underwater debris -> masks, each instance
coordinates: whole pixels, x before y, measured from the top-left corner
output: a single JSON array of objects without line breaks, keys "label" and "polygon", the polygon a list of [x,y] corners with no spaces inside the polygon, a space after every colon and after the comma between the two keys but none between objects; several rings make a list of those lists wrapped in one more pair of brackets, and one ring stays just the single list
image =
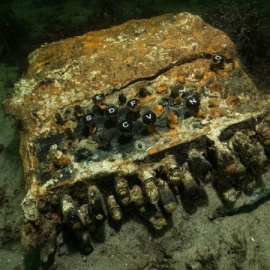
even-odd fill
[{"label": "underwater debris", "polygon": [[133,211],[157,231],[167,227],[168,218],[180,203],[175,197],[180,197],[183,205],[203,205],[207,198],[204,188],[207,184],[217,192],[224,204],[232,203],[231,196],[233,190],[239,194],[252,191],[258,184],[258,176],[263,173],[268,163],[269,151],[269,96],[258,91],[252,82],[244,72],[236,56],[234,45],[224,33],[206,24],[200,17],[185,13],[175,15],[165,15],[147,20],[131,21],[119,26],[42,46],[30,55],[30,65],[27,75],[16,84],[14,97],[4,102],[5,110],[22,123],[21,150],[27,187],[27,194],[22,204],[26,221],[23,227],[23,244],[27,249],[41,247],[41,260],[46,261],[55,250],[58,227],[72,231],[82,254],[92,253],[91,234],[108,219],[120,223],[123,216]]}]

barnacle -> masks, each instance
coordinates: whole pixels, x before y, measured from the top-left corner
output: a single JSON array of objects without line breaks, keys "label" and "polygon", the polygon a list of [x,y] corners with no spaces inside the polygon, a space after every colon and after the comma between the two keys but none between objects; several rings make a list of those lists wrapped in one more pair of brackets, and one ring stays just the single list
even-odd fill
[{"label": "barnacle", "polygon": [[[120,223],[123,216],[133,211],[156,230],[165,229],[169,217],[181,202],[175,198],[181,196],[183,204],[199,204],[206,200],[205,185],[209,185],[217,192],[224,203],[231,202],[232,193],[250,192],[257,184],[258,176],[265,171],[269,154],[269,97],[258,91],[240,66],[232,43],[223,33],[205,24],[199,17],[185,13],[128,23],[110,30],[101,31],[99,37],[94,33],[42,47],[33,54],[28,76],[19,82],[15,96],[4,103],[6,110],[24,123],[21,146],[28,192],[22,204],[26,220],[23,236],[24,245],[29,248],[32,239],[39,235],[43,261],[52,253],[58,225],[66,224],[79,243],[79,249],[84,254],[89,254],[93,249],[90,241],[92,232],[108,219]],[[110,61],[110,56],[117,58],[112,69],[102,63]],[[136,50],[136,57],[132,58],[123,47]],[[146,31],[137,29],[150,29],[157,34],[149,36]],[[124,61],[131,61],[132,65],[123,66]],[[44,84],[45,78],[50,78],[50,84]],[[129,37],[123,42],[123,35]],[[35,108],[35,115],[29,116]],[[169,36],[166,31],[173,31]],[[49,60],[44,56],[48,53]]]}]

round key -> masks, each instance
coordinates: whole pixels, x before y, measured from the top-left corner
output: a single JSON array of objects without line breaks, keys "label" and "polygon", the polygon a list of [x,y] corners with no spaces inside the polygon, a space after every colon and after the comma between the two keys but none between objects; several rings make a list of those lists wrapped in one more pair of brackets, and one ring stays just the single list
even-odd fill
[{"label": "round key", "polygon": [[105,115],[109,117],[113,117],[117,115],[118,113],[118,108],[115,106],[110,106],[106,108],[105,111]]},{"label": "round key", "polygon": [[139,99],[132,99],[127,102],[127,107],[130,109],[134,110],[140,103]]},{"label": "round key", "polygon": [[133,127],[133,125],[131,121],[125,120],[123,122],[122,120],[119,124],[119,129],[120,131],[126,133],[124,132],[128,132],[132,131]]},{"label": "round key", "polygon": [[224,60],[225,60],[223,55],[215,54],[212,56],[212,60],[214,64],[219,64],[224,62]]},{"label": "round key", "polygon": [[148,124],[146,125],[150,124],[154,124],[156,122],[156,118],[157,118],[155,113],[154,113],[150,111],[146,113],[142,116],[143,123]]},{"label": "round key", "polygon": [[105,100],[105,95],[103,94],[97,94],[93,96],[92,99],[94,103],[94,104],[98,104],[103,101]]},{"label": "round key", "polygon": [[83,119],[84,123],[88,124],[92,124],[94,121],[94,119],[93,114],[89,113],[90,114],[85,115]]},{"label": "round key", "polygon": [[192,109],[198,109],[200,105],[200,101],[199,97],[193,95],[193,96],[188,97],[186,100],[186,104],[187,108]]}]

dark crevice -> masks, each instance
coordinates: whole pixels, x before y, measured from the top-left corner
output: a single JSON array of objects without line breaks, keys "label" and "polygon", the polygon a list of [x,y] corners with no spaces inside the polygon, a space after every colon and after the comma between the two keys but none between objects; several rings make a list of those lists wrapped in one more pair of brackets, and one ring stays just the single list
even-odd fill
[{"label": "dark crevice", "polygon": [[162,69],[158,70],[154,75],[146,77],[143,77],[137,78],[131,81],[125,85],[117,89],[113,89],[106,95],[110,95],[113,92],[117,92],[122,90],[136,83],[143,81],[151,81],[155,79],[159,76],[173,68],[177,66],[184,65],[182,64],[192,63],[192,62],[202,58],[205,59],[210,59],[212,58],[212,54],[206,53],[202,53],[200,54],[195,56],[189,59],[182,59],[170,64]]}]

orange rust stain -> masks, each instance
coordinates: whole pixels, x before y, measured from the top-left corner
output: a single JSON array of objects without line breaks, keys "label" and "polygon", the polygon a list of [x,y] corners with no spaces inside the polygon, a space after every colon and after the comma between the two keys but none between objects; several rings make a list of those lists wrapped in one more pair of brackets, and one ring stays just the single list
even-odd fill
[{"label": "orange rust stain", "polygon": [[216,76],[216,74],[217,73],[210,71],[203,76],[203,80],[209,80],[211,78]]},{"label": "orange rust stain", "polygon": [[160,84],[157,88],[157,93],[160,94],[164,93],[167,89],[167,85],[165,84]]},{"label": "orange rust stain", "polygon": [[84,54],[89,54],[89,52],[93,52],[95,50],[103,46],[104,44],[104,40],[106,37],[106,36],[88,35],[80,37],[81,47],[82,45],[82,50]]},{"label": "orange rust stain", "polygon": [[146,96],[145,98],[141,98],[140,101],[142,104],[143,106],[143,104],[147,104],[151,102],[152,100],[153,102],[153,98],[150,96]]},{"label": "orange rust stain", "polygon": [[156,147],[153,147],[148,149],[148,154],[151,155],[159,152],[160,150],[160,149]]},{"label": "orange rust stain", "polygon": [[99,104],[98,105],[98,106],[102,111],[106,109],[107,108],[107,104],[103,103]]},{"label": "orange rust stain", "polygon": [[218,118],[223,116],[224,114],[224,110],[220,108],[212,108],[214,109],[210,109],[209,112],[209,116],[211,116],[213,118]]},{"label": "orange rust stain", "polygon": [[199,109],[197,113],[198,114],[194,116],[197,116],[199,118],[205,118],[207,114],[206,115],[206,111],[205,113],[202,109]]},{"label": "orange rust stain", "polygon": [[179,145],[180,144],[182,140],[178,139],[179,140],[176,140],[170,143],[169,147],[173,147]]},{"label": "orange rust stain", "polygon": [[173,112],[169,112],[167,116],[167,123],[169,128],[173,128],[172,129],[177,127],[178,123],[178,119],[177,115]]},{"label": "orange rust stain", "polygon": [[199,82],[199,84],[198,87],[195,92],[196,94],[200,95],[201,93],[202,84],[201,86]]},{"label": "orange rust stain", "polygon": [[162,114],[164,110],[163,111],[163,106],[161,105],[157,105],[153,107],[152,106],[151,111],[155,113],[158,118],[161,114]]},{"label": "orange rust stain", "polygon": [[185,77],[183,75],[179,75],[177,78],[177,81],[182,84],[185,84],[186,82]]},{"label": "orange rust stain", "polygon": [[179,134],[179,132],[178,128],[174,128],[176,129],[172,129],[167,132],[167,135],[170,136],[174,136]]},{"label": "orange rust stain", "polygon": [[215,98],[209,98],[208,105],[209,108],[218,107],[219,103],[219,102],[218,98],[214,97]]}]

